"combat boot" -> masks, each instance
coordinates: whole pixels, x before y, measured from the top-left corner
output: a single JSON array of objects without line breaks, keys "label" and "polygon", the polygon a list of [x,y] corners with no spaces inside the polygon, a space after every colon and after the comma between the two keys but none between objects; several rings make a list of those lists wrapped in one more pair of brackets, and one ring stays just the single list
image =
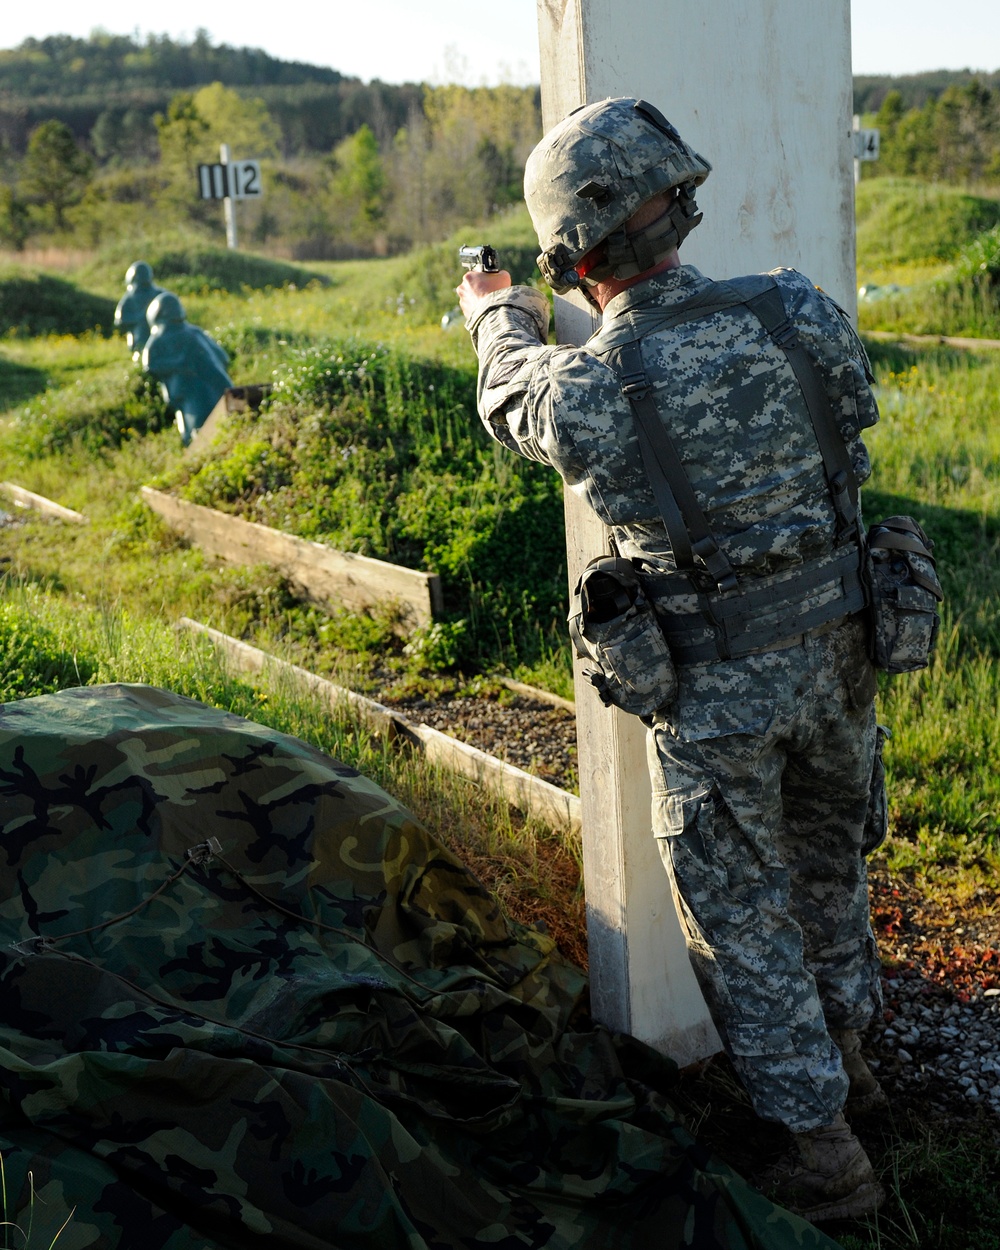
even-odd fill
[{"label": "combat boot", "polygon": [[875,1176],[870,1160],[861,1144],[851,1131],[841,1112],[831,1125],[793,1134],[794,1151],[755,1178],[757,1186],[778,1204],[812,1222],[861,1219],[875,1212],[885,1200],[885,1191]]},{"label": "combat boot", "polygon": [[858,1031],[851,1029],[830,1029],[830,1035],[841,1054],[844,1068],[849,1080],[849,1090],[844,1112],[848,1119],[865,1116],[886,1109],[888,1105],[888,1099],[883,1089],[861,1054],[861,1039]]}]

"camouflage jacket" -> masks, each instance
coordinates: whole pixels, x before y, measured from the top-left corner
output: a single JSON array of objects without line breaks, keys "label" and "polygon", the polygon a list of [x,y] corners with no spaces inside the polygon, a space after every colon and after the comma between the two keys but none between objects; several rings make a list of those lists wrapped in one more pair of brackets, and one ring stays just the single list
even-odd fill
[{"label": "camouflage jacket", "polygon": [[[668,540],[642,461],[631,410],[609,358],[625,339],[637,338],[657,403],[714,534],[738,574],[767,575],[832,554],[834,518],[817,441],[801,389],[786,358],[751,312],[741,306],[674,326],[663,326],[664,317],[681,303],[708,290],[712,284],[693,266],[682,266],[627,289],[607,304],[602,327],[584,346],[547,346],[548,306],[542,294],[528,287],[515,287],[491,294],[468,324],[479,358],[479,413],[490,433],[505,447],[554,467],[613,531],[623,556],[643,558],[665,572],[675,567]],[[795,270],[773,271],[791,321],[819,368],[860,482],[871,474],[860,432],[878,420],[868,355],[840,307]]]}]

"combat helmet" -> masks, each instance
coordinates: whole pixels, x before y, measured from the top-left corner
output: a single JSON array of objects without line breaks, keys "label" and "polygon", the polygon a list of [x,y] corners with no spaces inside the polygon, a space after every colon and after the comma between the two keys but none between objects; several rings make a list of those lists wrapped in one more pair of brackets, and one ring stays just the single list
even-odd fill
[{"label": "combat helmet", "polygon": [[[693,194],[711,170],[710,164],[682,140],[675,127],[654,106],[638,98],[622,97],[579,107],[543,138],[530,155],[525,170],[524,197],[542,250],[537,263],[544,278],[558,294],[584,283],[588,287],[608,277],[629,278],[653,266],[681,242],[701,220]],[[659,193],[676,188],[676,195],[665,215],[642,230],[626,235],[624,224],[640,206]],[[606,255],[584,274],[576,266],[586,254],[606,239]]]}]

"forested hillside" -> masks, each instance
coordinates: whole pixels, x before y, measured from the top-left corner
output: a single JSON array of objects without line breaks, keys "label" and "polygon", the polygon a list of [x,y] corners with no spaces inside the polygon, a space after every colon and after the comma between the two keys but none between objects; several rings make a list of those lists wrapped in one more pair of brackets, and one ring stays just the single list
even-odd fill
[{"label": "forested hillside", "polygon": [[203,32],[190,44],[96,33],[86,40],[62,36],[27,41],[16,49],[0,52],[0,248],[55,247],[92,248],[114,238],[132,247],[165,230],[219,239],[221,206],[198,199],[197,164],[218,161],[221,142],[230,145],[233,157],[261,160],[265,195],[239,207],[240,244],[299,260],[389,254],[445,236],[460,221],[480,221],[520,199],[523,162],[541,133],[537,88],[470,88],[364,83],[329,69],[279,61],[260,50],[213,46]]},{"label": "forested hillside", "polygon": [[891,91],[898,92],[904,109],[921,108],[931,100],[935,100],[951,87],[965,87],[975,80],[983,86],[993,89],[1000,87],[1000,68],[992,72],[974,72],[970,69],[956,70],[936,70],[907,75],[855,75],[853,82],[854,112],[860,114],[876,112]]},{"label": "forested hillside", "polygon": [[[276,59],[261,49],[213,44],[205,31],[199,31],[191,43],[176,42],[166,35],[148,35],[145,40],[95,31],[87,40],[65,35],[26,40],[16,48],[0,50],[0,144],[22,155],[32,126],[53,116],[66,122],[79,142],[89,143],[94,126],[105,115],[102,131],[111,132],[115,115],[131,111],[151,124],[154,113],[163,110],[177,91],[189,91],[216,82],[263,99],[281,128],[283,155],[324,152],[366,122],[381,142],[389,140],[421,97],[417,84],[366,83],[325,67]],[[854,76],[854,112],[876,113],[890,92],[898,91],[903,109],[920,108],[952,87],[964,87],[974,80],[987,89],[1000,88],[1000,69],[986,74],[965,70],[935,70],[904,76],[876,75]],[[105,151],[94,151],[103,159],[109,146],[104,136]]]},{"label": "forested hillside", "polygon": [[[0,248],[93,248],[118,239],[127,251],[166,230],[218,241],[222,227],[219,205],[198,200],[196,166],[218,160],[220,143],[229,143],[234,157],[261,160],[265,196],[239,207],[241,245],[299,261],[390,254],[447,236],[460,222],[481,221],[519,201],[524,160],[541,132],[538,88],[474,88],[364,82],[327,68],[278,60],[261,50],[213,44],[203,30],[189,43],[95,32],[86,40],[63,35],[30,40],[0,54]],[[855,109],[882,130],[881,160],[864,168],[864,177],[907,173],[969,185],[1000,184],[1000,74],[939,71],[899,78],[869,77],[855,79]]]},{"label": "forested hillside", "polygon": [[259,49],[213,45],[202,30],[189,45],[151,34],[142,44],[131,36],[94,33],[86,40],[63,35],[27,40],[16,49],[0,50],[0,146],[23,156],[32,128],[53,116],[65,122],[78,142],[90,148],[99,160],[140,158],[156,151],[155,113],[164,111],[175,94],[220,82],[240,93],[263,99],[280,127],[282,155],[328,152],[335,144],[368,122],[381,142],[390,140],[422,97],[419,85],[367,84],[329,68],[279,60]]}]

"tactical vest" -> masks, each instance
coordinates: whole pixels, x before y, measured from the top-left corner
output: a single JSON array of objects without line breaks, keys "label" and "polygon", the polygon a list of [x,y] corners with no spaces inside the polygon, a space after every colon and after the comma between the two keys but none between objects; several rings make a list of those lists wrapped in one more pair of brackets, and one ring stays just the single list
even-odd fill
[{"label": "tactical vest", "polygon": [[866,599],[862,576],[863,538],[860,527],[859,484],[819,370],[788,317],[778,286],[769,274],[759,274],[715,284],[665,313],[658,331],[742,305],[754,315],[787,358],[801,389],[823,461],[824,473],[836,520],[834,553],[771,576],[753,579],[749,587],[742,584],[712,532],[668,431],[669,413],[662,413],[643,366],[638,336],[615,344],[606,358],[620,376],[622,393],[631,405],[644,466],[668,535],[677,570],[667,574],[643,571],[642,583],[655,609],[677,664],[738,657],[792,642],[805,634],[823,631],[864,607]]}]

